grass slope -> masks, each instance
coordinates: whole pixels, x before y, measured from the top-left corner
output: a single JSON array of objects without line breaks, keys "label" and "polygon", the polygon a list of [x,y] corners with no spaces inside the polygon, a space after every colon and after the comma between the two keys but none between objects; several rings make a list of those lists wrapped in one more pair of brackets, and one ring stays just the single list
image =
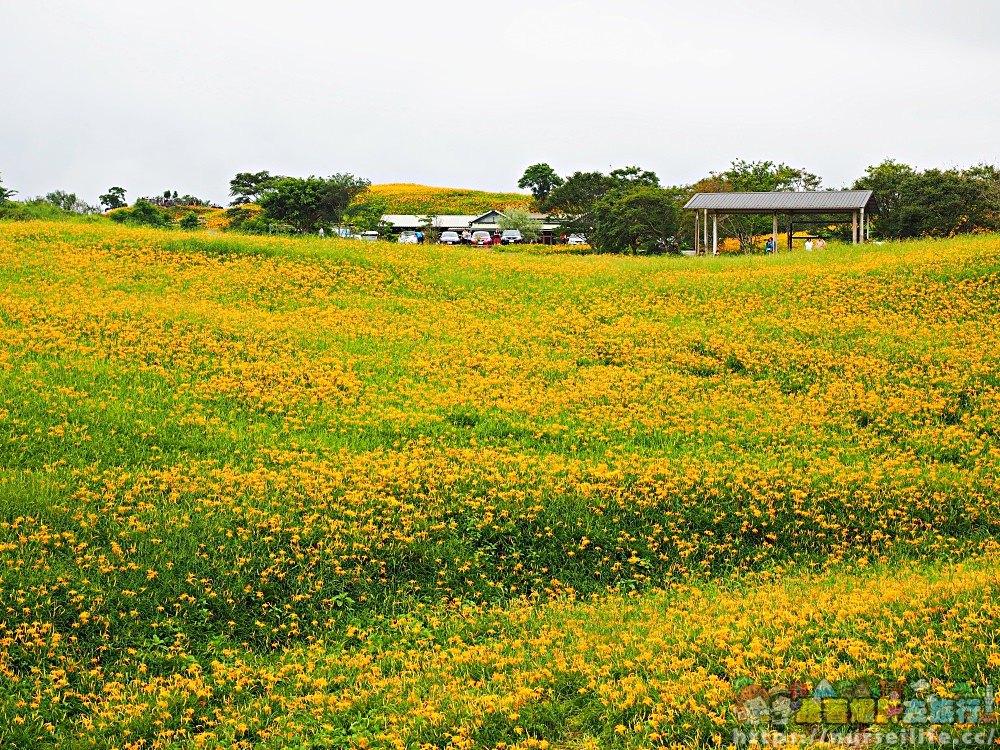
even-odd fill
[{"label": "grass slope", "polygon": [[516,207],[533,210],[534,202],[531,195],[520,193],[495,193],[476,190],[432,187],[412,184],[382,184],[372,186],[369,192],[361,199],[366,200],[374,198],[383,200],[386,204],[386,213],[427,215],[432,214],[452,214],[456,215],[479,214],[495,209],[502,210],[509,207]]},{"label": "grass slope", "polygon": [[739,680],[856,675],[996,679],[1000,656],[990,629],[996,614],[998,348],[1000,245],[991,237],[756,258],[701,259],[533,256],[444,247],[212,236],[87,224],[0,224],[0,673],[0,739],[15,746],[310,746],[642,747],[674,740],[713,744],[726,727],[726,700]]}]

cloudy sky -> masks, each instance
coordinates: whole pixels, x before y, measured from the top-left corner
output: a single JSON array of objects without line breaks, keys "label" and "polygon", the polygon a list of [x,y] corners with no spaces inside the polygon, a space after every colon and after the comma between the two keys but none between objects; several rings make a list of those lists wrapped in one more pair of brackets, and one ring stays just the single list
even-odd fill
[{"label": "cloudy sky", "polygon": [[545,160],[561,174],[635,164],[656,171],[666,183],[688,183],[737,159],[781,161],[820,174],[827,188],[845,185],[888,156],[923,168],[1000,162],[1000,3],[995,0],[684,0],[508,0],[504,3],[382,0],[123,1],[0,0],[0,177],[23,197],[63,188],[92,202],[111,185],[124,186],[130,198],[171,189],[224,203],[234,173],[261,169],[296,176],[350,172],[374,181],[511,190],[526,166]]}]

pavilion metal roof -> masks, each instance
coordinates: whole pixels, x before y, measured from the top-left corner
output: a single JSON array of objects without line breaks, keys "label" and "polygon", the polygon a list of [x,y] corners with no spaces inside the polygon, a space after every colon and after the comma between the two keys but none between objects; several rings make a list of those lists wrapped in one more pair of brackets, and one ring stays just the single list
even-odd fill
[{"label": "pavilion metal roof", "polygon": [[844,190],[837,191],[761,192],[696,193],[683,208],[690,210],[700,210],[704,209],[721,213],[826,213],[851,212],[863,209],[872,211],[876,207],[872,191],[866,190]]}]

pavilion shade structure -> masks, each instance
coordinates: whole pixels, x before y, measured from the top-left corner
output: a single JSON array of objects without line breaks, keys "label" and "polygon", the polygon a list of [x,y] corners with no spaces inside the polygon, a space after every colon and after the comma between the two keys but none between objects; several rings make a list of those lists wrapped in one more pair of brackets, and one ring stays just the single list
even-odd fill
[{"label": "pavilion shade structure", "polygon": [[696,212],[695,246],[697,251],[702,238],[698,230],[699,218],[705,222],[700,228],[707,246],[709,218],[711,214],[712,230],[711,245],[714,253],[718,253],[718,217],[728,215],[771,215],[773,224],[773,239],[776,247],[778,231],[778,214],[787,217],[788,245],[791,250],[794,218],[809,215],[827,217],[839,215],[852,217],[854,243],[865,242],[865,217],[878,209],[871,190],[845,190],[839,191],[696,193],[683,208]]},{"label": "pavilion shade structure", "polygon": [[864,209],[868,211],[874,210],[875,204],[872,191],[864,190],[847,191],[795,192],[704,193],[695,194],[685,206],[685,210],[704,210],[715,211],[720,214],[767,214],[776,211],[780,214],[803,213],[809,214],[850,213]]}]

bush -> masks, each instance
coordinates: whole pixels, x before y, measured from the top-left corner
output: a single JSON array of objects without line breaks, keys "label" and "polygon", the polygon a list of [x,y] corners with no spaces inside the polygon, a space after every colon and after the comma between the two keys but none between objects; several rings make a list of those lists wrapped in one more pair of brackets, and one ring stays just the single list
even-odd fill
[{"label": "bush", "polygon": [[118,209],[110,214],[110,218],[119,223],[138,226],[165,227],[170,223],[169,213],[140,198],[132,208]]}]

